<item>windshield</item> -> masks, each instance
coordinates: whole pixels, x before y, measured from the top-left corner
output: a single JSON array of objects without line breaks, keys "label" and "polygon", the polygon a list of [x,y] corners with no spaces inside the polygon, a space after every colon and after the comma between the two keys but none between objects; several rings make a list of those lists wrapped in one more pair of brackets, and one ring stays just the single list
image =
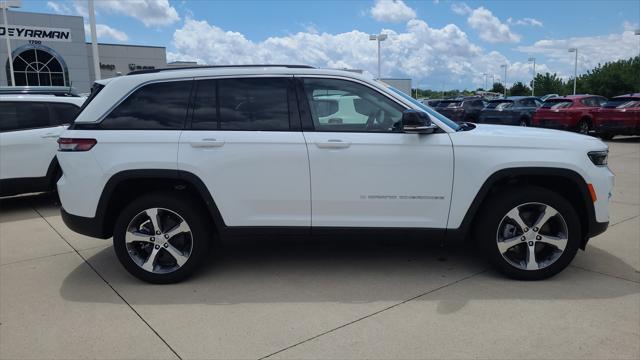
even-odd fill
[{"label": "windshield", "polygon": [[505,100],[498,100],[494,101],[490,101],[486,107],[486,109],[496,109],[496,108],[500,109],[505,107],[505,104],[511,104],[511,101]]},{"label": "windshield", "polygon": [[602,107],[607,108],[625,108],[637,106],[635,105],[640,102],[640,98],[615,98],[610,100],[609,100],[602,105]]},{"label": "windshield", "polygon": [[558,109],[567,108],[571,106],[573,102],[572,100],[566,99],[548,99],[550,100],[546,100],[542,105],[542,108],[554,109]]},{"label": "windshield", "polygon": [[425,105],[419,102],[413,98],[404,93],[399,90],[389,86],[388,89],[399,95],[403,98],[407,100],[432,117],[436,118],[445,124],[453,130],[458,131],[461,127],[453,121],[447,118]]}]

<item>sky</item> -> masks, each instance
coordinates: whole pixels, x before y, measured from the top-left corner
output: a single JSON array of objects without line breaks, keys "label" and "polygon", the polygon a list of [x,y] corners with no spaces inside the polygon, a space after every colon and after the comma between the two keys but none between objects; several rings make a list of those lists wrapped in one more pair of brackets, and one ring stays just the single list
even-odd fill
[{"label": "sky", "polygon": [[[387,33],[389,38],[381,43],[381,77],[411,78],[415,87],[442,90],[484,87],[485,77],[490,88],[492,79],[504,81],[503,63],[507,65],[507,86],[516,81],[530,82],[533,72],[530,57],[536,58],[536,73],[552,72],[566,78],[573,76],[575,54],[566,51],[571,47],[578,47],[578,73],[584,73],[600,63],[637,56],[640,52],[640,37],[633,32],[640,27],[640,1],[636,0],[554,0],[502,0],[482,1],[412,0],[293,1],[120,0],[95,0],[98,42],[166,46],[168,61],[184,60],[213,65],[271,63],[304,64],[320,67],[361,69],[377,77],[377,43],[369,40],[369,34]],[[87,0],[23,0],[20,11],[55,13],[84,16],[88,23]]]}]

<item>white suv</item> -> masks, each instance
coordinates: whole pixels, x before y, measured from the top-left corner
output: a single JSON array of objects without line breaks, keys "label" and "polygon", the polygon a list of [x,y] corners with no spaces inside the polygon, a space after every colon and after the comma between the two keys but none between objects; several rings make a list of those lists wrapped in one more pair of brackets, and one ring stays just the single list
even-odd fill
[{"label": "white suv", "polygon": [[457,124],[391,87],[351,72],[295,66],[236,66],[138,72],[96,84],[84,110],[61,138],[58,158],[64,173],[58,184],[64,222],[73,230],[97,238],[112,238],[117,256],[129,273],[149,282],[164,283],[179,281],[195,271],[214,237],[267,235],[402,236],[416,235],[426,239],[472,238],[479,242],[490,260],[507,275],[521,279],[542,279],[558,273],[570,263],[579,248],[584,249],[589,238],[606,230],[609,219],[609,202],[614,177],[607,167],[607,146],[596,138],[554,130],[487,125]]},{"label": "white suv", "polygon": [[79,112],[85,98],[63,94],[53,95],[56,91],[51,91],[51,95],[22,93],[18,94],[10,94],[13,90],[5,88],[0,91],[0,196],[6,196],[24,193],[54,190],[61,173],[56,158],[58,145],[56,141],[58,137],[74,119]]}]

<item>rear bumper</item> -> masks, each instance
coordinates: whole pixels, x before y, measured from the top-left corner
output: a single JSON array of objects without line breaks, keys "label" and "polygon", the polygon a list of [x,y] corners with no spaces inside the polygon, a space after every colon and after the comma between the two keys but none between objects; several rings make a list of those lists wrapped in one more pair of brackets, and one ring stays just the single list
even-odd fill
[{"label": "rear bumper", "polygon": [[96,218],[92,218],[79,216],[70,214],[65,211],[64,208],[61,208],[61,215],[62,219],[66,226],[75,232],[91,237],[103,239],[108,239],[110,236],[105,233],[103,223],[100,219]]}]

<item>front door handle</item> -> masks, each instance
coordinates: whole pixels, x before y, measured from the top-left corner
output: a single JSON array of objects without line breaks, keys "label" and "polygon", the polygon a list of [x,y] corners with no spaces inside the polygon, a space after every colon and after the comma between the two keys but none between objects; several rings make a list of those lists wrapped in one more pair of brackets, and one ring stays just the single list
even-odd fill
[{"label": "front door handle", "polygon": [[222,147],[225,143],[225,141],[212,138],[206,138],[196,141],[192,141],[191,140],[190,145],[195,148],[205,148],[218,147]]},{"label": "front door handle", "polygon": [[329,139],[331,140],[316,142],[316,145],[320,148],[337,149],[350,147],[351,143],[349,142],[338,139]]}]

